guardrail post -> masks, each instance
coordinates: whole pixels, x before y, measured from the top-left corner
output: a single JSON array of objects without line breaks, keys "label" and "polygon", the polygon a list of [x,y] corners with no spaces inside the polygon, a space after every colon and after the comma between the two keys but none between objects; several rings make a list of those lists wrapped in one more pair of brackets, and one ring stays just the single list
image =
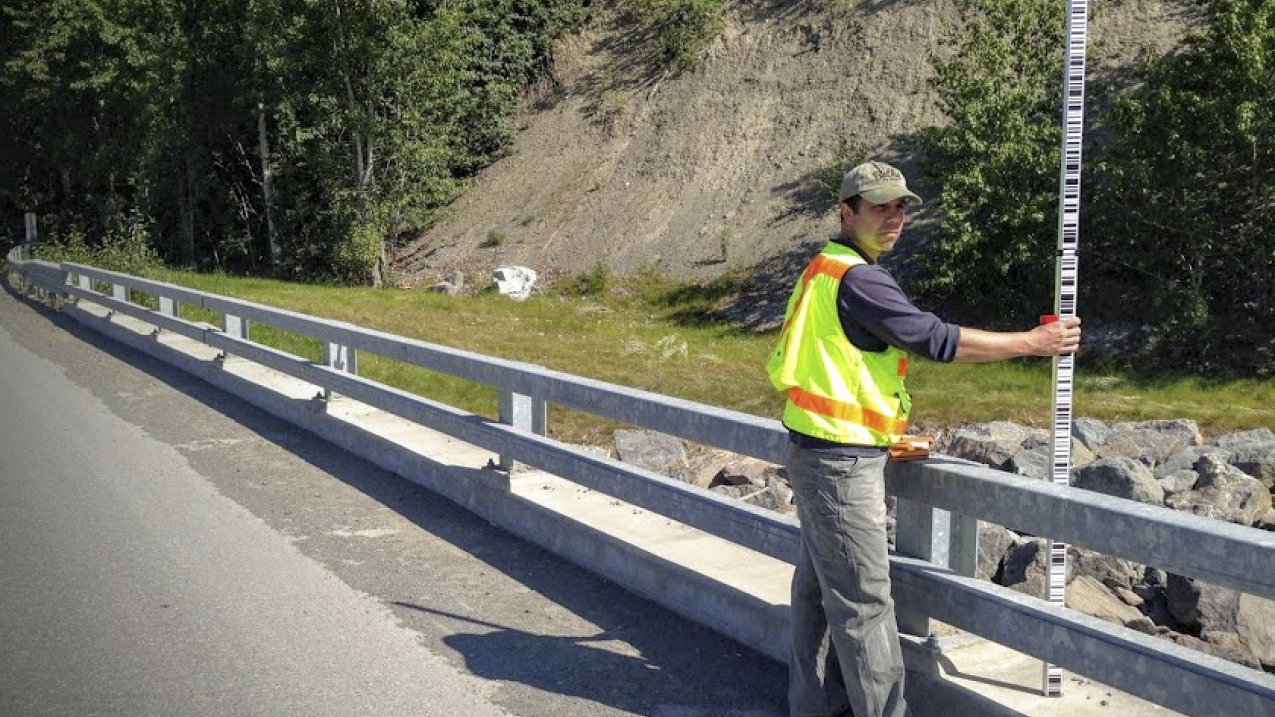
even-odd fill
[{"label": "guardrail post", "polygon": [[[499,421],[520,430],[543,436],[547,434],[547,404],[543,399],[501,390],[499,397]],[[500,455],[498,467],[507,471],[512,471],[515,462],[511,456]]]},{"label": "guardrail post", "polygon": [[[222,331],[229,336],[240,339],[248,340],[248,320],[231,314],[225,313],[222,318]],[[223,350],[216,358],[217,366],[224,368],[228,357],[227,352]]]},{"label": "guardrail post", "polygon": [[26,260],[30,258],[32,245],[38,240],[37,215],[33,212],[26,212],[24,216],[25,228],[25,238],[22,247],[21,259]]},{"label": "guardrail post", "polygon": [[158,296],[159,306],[159,313],[162,315],[176,318],[179,313],[179,306],[177,301],[169,297]]},{"label": "guardrail post", "polygon": [[[918,501],[898,497],[896,512],[896,552],[927,561],[962,575],[973,576],[977,568],[978,520],[968,516],[939,509]],[[938,647],[937,637],[932,634],[928,614],[900,609],[897,614],[900,632],[925,637],[932,646]]]},{"label": "guardrail post", "polygon": [[112,298],[121,301],[128,301],[129,297],[128,294],[128,290],[126,286],[122,284],[118,284],[112,283]]},{"label": "guardrail post", "polygon": [[222,327],[223,332],[230,336],[241,339],[248,340],[248,320],[241,317],[229,314],[223,314]]},{"label": "guardrail post", "polygon": [[[329,367],[339,371],[357,375],[357,350],[348,346],[330,342],[324,342],[324,363]],[[330,387],[325,386],[323,392],[323,399],[325,408],[329,405],[335,396]]]},{"label": "guardrail post", "polygon": [[93,291],[92,283],[92,279],[88,276],[84,274],[78,274],[77,276],[79,289],[80,288],[86,291]]}]

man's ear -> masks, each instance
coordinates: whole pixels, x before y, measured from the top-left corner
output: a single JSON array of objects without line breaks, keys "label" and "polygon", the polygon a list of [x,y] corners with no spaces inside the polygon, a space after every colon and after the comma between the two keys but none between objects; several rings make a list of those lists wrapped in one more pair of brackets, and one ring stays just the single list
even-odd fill
[{"label": "man's ear", "polygon": [[853,226],[853,223],[855,215],[851,205],[847,202],[842,202],[839,206],[840,218],[843,224],[849,222],[849,226]]}]

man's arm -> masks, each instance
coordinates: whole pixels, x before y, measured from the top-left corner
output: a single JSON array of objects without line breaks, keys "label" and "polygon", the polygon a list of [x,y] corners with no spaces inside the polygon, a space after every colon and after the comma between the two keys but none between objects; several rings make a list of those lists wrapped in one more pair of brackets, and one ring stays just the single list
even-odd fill
[{"label": "man's arm", "polygon": [[1053,356],[1072,353],[1078,349],[1081,335],[1079,317],[1063,321],[1051,322],[1023,332],[995,332],[965,327],[961,327],[954,362],[988,362],[1026,356]]}]

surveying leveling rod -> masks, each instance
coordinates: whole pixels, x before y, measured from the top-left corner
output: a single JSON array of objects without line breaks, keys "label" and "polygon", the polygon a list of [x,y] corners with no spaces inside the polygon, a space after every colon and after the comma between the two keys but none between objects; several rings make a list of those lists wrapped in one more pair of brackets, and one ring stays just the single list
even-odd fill
[{"label": "surveying leveling rod", "polygon": [[[1085,60],[1087,25],[1087,0],[1069,0],[1065,78],[1063,157],[1061,167],[1058,248],[1054,314],[1041,317],[1044,322],[1076,317],[1081,161],[1084,105]],[[1068,485],[1070,472],[1074,353],[1054,357],[1053,438],[1052,481],[1058,485]],[[1059,606],[1064,606],[1067,568],[1067,544],[1050,540],[1047,580],[1047,600]],[[1060,696],[1062,691],[1062,669],[1047,662],[1044,666],[1043,691],[1046,696]]]}]

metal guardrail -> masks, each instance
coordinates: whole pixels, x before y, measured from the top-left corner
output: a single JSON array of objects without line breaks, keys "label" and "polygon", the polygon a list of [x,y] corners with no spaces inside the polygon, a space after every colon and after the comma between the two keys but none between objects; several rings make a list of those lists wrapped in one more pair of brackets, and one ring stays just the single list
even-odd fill
[{"label": "metal guardrail", "polygon": [[[545,403],[555,403],[780,464],[786,455],[786,432],[776,421],[559,372],[526,363],[498,359],[355,326],[82,265],[26,261],[10,253],[10,268],[44,291],[89,301],[271,368],[501,454],[503,463],[519,461],[790,563],[795,555],[800,530],[794,519],[762,510],[639,468],[587,453],[545,436]],[[892,566],[901,624],[923,633],[929,616],[1183,713],[1203,717],[1267,717],[1275,713],[1275,677],[1081,614],[972,578],[978,519],[985,520],[1275,600],[1275,534],[1091,492],[1018,477],[958,460],[940,457],[889,466],[887,486],[900,500],[898,547],[913,557],[895,556]],[[502,422],[493,421],[357,376],[357,353],[361,351],[499,388]],[[247,334],[250,320],[319,339],[326,344],[324,363],[317,363],[250,341]],[[222,314],[221,329],[179,318],[178,304],[195,305]],[[156,296],[159,309],[153,310],[129,301],[129,291]],[[93,290],[94,281],[112,286],[110,296]]]}]

